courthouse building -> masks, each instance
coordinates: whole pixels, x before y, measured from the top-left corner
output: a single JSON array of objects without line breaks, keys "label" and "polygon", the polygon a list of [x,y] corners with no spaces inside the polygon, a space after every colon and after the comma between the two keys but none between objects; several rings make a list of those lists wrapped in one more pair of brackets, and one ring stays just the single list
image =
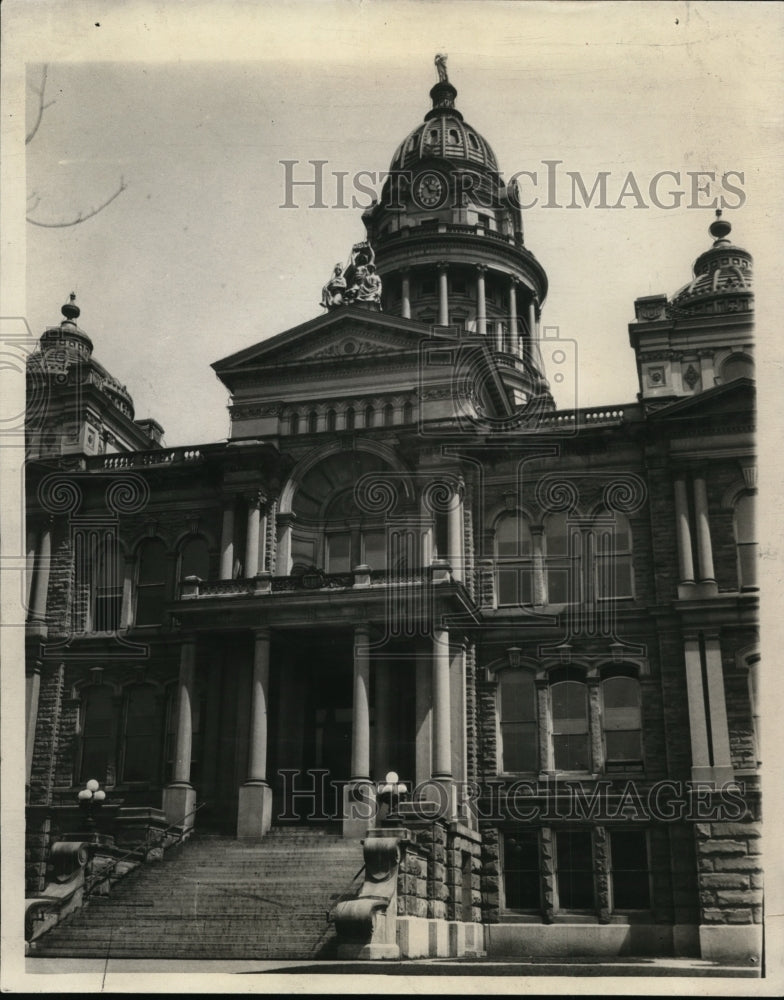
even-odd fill
[{"label": "courthouse building", "polygon": [[[231,398],[229,440],[195,446],[167,446],[157,421],[136,419],[131,393],[94,358],[112,332],[73,295],[28,361],[27,881],[33,954],[91,954],[91,911],[110,924],[114,906],[143,884],[177,897],[167,878],[200,850],[206,872],[214,849],[269,852],[289,842],[313,865],[313,914],[331,910],[341,954],[662,955],[755,961],[760,953],[762,913],[756,695],[759,666],[756,571],[752,257],[732,240],[728,221],[716,218],[680,291],[637,298],[628,334],[640,381],[637,396],[589,409],[558,409],[551,392],[572,360],[569,345],[543,335],[548,276],[524,238],[522,212],[487,140],[464,120],[442,62],[429,111],[393,153],[387,187],[362,218],[366,231],[324,287],[322,315],[213,363]],[[105,954],[135,954],[157,903],[148,900],[144,926],[127,913]],[[230,932],[215,932],[225,907],[200,914],[200,956],[223,957]],[[367,865],[351,889],[322,882],[337,842],[354,870]],[[183,910],[181,939],[151,936],[148,955],[185,955],[195,924]],[[245,957],[262,954],[271,918],[243,911],[250,932]],[[88,780],[99,782],[105,804],[75,806]],[[112,872],[99,897],[88,888],[108,865]],[[50,930],[65,895],[74,913]]]}]

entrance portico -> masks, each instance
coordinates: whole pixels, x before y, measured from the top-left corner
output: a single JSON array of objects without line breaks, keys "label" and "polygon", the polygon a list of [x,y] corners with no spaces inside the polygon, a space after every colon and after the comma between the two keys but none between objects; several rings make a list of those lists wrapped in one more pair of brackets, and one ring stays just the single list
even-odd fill
[{"label": "entrance portico", "polygon": [[[183,642],[180,690],[174,739],[178,754],[173,781],[164,792],[164,806],[173,823],[202,797],[214,802],[204,813],[230,829],[234,812],[238,838],[257,839],[278,823],[340,823],[345,836],[361,836],[374,819],[372,787],[392,769],[412,788],[428,781],[450,786],[461,770],[464,705],[461,647],[442,626],[411,638],[388,636],[377,616],[368,613],[386,586],[365,588],[357,602],[350,590],[339,605],[334,592],[315,591],[306,598],[311,614],[321,603],[326,621],[310,628],[292,608],[302,600],[296,592],[262,597],[224,594],[196,601],[179,602],[189,619],[198,602],[201,620],[228,617],[260,619],[263,605],[277,604],[281,613],[264,615],[268,624],[225,631],[201,649],[198,632]],[[212,694],[202,699],[199,752],[206,763],[199,773],[212,776],[209,788],[193,787],[188,762],[192,752],[194,690],[206,689],[208,676],[213,678]],[[457,588],[448,580],[437,588],[454,596]]]}]

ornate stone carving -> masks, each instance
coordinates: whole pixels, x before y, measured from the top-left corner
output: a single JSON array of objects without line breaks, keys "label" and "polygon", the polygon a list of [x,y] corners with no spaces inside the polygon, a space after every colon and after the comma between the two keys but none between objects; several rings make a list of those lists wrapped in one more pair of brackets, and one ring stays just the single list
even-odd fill
[{"label": "ornate stone carving", "polygon": [[371,306],[377,310],[381,309],[382,280],[376,272],[374,252],[370,243],[365,241],[354,245],[351,250],[350,261],[345,267],[338,262],[335,266],[332,274],[322,290],[321,307],[331,311],[346,304],[357,303]]},{"label": "ornate stone carving", "polygon": [[699,372],[695,369],[694,365],[690,364],[684,374],[683,379],[690,389],[693,390],[700,378]]}]

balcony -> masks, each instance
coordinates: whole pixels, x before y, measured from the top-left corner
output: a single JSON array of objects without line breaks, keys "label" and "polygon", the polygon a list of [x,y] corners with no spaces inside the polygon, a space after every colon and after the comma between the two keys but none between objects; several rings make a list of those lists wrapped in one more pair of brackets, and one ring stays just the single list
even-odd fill
[{"label": "balcony", "polygon": [[254,597],[281,594],[302,594],[306,592],[363,590],[391,586],[420,586],[426,582],[441,583],[453,582],[450,565],[446,563],[436,563],[433,567],[408,570],[372,570],[366,566],[359,566],[349,573],[328,574],[318,570],[290,576],[273,576],[268,573],[261,573],[251,578],[211,581],[204,581],[196,577],[189,577],[182,581],[181,600],[220,598],[237,596]]}]

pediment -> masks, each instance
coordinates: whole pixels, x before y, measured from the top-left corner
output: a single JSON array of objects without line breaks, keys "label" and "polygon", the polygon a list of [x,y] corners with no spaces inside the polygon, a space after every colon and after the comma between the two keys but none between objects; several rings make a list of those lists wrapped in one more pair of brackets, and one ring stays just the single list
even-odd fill
[{"label": "pediment", "polygon": [[650,415],[649,419],[659,422],[693,419],[704,419],[718,418],[726,421],[732,414],[746,414],[754,410],[754,383],[750,378],[743,377],[686,398],[665,405]]},{"label": "pediment", "polygon": [[421,341],[432,336],[432,329],[426,324],[358,309],[341,309],[294,328],[219,361],[212,366],[225,383],[233,376],[265,368],[285,367],[297,364],[343,362],[355,357],[388,356],[416,351]]}]

